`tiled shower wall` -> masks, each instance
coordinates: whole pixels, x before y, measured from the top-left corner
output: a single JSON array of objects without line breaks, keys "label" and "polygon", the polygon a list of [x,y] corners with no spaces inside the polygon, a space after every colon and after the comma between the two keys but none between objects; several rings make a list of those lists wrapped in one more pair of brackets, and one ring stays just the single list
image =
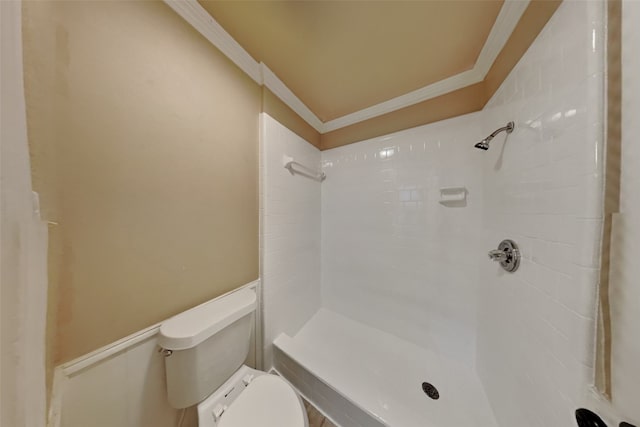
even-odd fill
[{"label": "tiled shower wall", "polygon": [[[602,221],[603,162],[604,2],[565,1],[483,111],[481,112],[322,152],[323,165],[328,177],[322,188],[322,288],[323,306],[426,347],[435,348],[446,356],[473,359],[500,425],[521,427],[574,425],[573,412],[592,380],[594,327]],[[516,240],[524,254],[520,271],[509,275],[487,259],[486,253],[506,237]],[[438,204],[440,188],[466,186],[468,194],[467,207],[448,207]],[[517,129],[505,140],[504,133],[496,138],[486,153],[473,148],[474,143],[512,119]]]},{"label": "tiled shower wall", "polygon": [[261,113],[261,142],[260,166],[261,188],[260,192],[261,226],[261,272],[263,291],[264,344],[264,369],[268,370],[272,365],[272,342],[282,332],[293,336],[320,307],[320,182],[301,175],[292,175],[284,166],[283,158],[287,156],[304,165],[320,170],[320,151],[265,113]]},{"label": "tiled shower wall", "polygon": [[600,246],[603,215],[603,162],[604,2],[586,1],[565,1],[483,111],[484,134],[508,120],[516,120],[516,129],[506,144],[496,143],[483,159],[484,209],[483,213],[484,249],[495,247],[504,237],[514,239],[523,251],[521,270],[512,275],[503,272],[490,263],[483,263],[480,273],[481,292],[479,314],[477,368],[499,423],[504,426],[574,426],[573,411],[592,382],[597,284],[599,279]]},{"label": "tiled shower wall", "polygon": [[[323,165],[328,177],[322,186],[322,288],[323,306],[359,321],[454,358],[474,363],[477,295],[482,286],[477,279],[478,265],[486,262],[485,248],[481,247],[482,203],[482,164],[485,154],[472,147],[481,137],[480,114],[472,114],[323,152]],[[439,205],[440,189],[447,187],[465,187],[467,192],[466,207]]]}]

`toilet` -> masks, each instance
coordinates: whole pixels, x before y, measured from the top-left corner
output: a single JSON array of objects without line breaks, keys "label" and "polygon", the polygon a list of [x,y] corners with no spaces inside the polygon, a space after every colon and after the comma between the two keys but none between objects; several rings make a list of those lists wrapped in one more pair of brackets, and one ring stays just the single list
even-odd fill
[{"label": "toilet", "polygon": [[256,307],[256,294],[252,289],[244,288],[184,312],[164,322],[160,327],[159,344],[164,353],[169,404],[178,409],[197,405],[198,427],[308,427],[307,415],[300,396],[283,378],[244,366],[249,351],[254,314]]}]

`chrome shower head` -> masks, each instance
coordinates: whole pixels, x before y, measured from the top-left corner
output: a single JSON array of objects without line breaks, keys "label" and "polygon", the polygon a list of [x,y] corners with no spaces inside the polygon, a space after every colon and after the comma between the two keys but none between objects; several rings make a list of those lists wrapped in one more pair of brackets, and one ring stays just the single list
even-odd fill
[{"label": "chrome shower head", "polygon": [[486,138],[474,145],[474,147],[483,150],[488,150],[489,148],[489,142],[490,142],[492,138],[490,137],[488,137]]},{"label": "chrome shower head", "polygon": [[514,122],[512,121],[505,126],[496,130],[487,137],[478,143],[474,145],[474,147],[485,151],[489,149],[489,144],[492,139],[498,134],[504,130],[508,135],[513,131],[514,127]]}]

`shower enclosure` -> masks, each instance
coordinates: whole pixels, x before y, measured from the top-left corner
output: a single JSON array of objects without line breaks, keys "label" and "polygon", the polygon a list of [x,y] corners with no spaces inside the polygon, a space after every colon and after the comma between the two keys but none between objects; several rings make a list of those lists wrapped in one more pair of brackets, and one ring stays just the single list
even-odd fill
[{"label": "shower enclosure", "polygon": [[[261,235],[264,318],[265,368],[273,367],[326,415],[342,426],[442,427],[477,426],[575,426],[574,411],[583,405],[593,382],[595,326],[603,217],[604,89],[605,75],[605,3],[566,1],[560,8],[482,111],[321,152],[263,113],[261,120]],[[521,257],[518,271],[508,272],[486,257],[505,238],[517,243]],[[324,181],[291,174],[283,165],[287,157],[327,174]],[[516,124],[484,140],[478,151],[473,143],[511,120]],[[454,188],[455,204],[444,199]]]}]

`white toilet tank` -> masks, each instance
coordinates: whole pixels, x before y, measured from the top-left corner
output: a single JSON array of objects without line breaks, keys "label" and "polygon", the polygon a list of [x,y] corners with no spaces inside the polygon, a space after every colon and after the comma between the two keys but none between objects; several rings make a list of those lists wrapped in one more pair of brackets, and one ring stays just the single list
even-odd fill
[{"label": "white toilet tank", "polygon": [[248,354],[253,323],[253,316],[256,306],[256,293],[251,289],[245,288],[191,309],[173,317],[160,326],[159,345],[166,350],[171,350],[171,354],[165,358],[165,364],[169,402],[175,408],[184,408],[199,403],[225,382],[244,362]]}]

